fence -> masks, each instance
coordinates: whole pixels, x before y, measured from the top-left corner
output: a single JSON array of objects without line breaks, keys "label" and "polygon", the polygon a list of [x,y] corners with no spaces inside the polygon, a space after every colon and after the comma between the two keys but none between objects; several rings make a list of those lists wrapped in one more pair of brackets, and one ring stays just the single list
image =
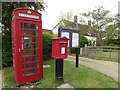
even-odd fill
[{"label": "fence", "polygon": [[109,47],[95,46],[94,47],[88,46],[83,47],[85,48],[81,48],[81,53],[79,53],[83,56],[86,56],[91,58],[105,60],[109,61],[113,61],[118,62],[118,58],[119,54],[118,56],[120,49],[120,47]]}]

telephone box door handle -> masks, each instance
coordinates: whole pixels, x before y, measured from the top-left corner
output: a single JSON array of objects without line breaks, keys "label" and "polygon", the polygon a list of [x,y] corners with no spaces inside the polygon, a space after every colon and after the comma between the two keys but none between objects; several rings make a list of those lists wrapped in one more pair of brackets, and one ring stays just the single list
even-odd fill
[{"label": "telephone box door handle", "polygon": [[21,49],[19,47],[18,51],[21,52]]}]

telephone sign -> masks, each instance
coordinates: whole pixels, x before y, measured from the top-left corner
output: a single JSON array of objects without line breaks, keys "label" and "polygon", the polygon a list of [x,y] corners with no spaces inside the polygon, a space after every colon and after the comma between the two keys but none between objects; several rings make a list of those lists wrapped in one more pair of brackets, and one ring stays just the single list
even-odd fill
[{"label": "telephone sign", "polygon": [[34,10],[23,8],[17,8],[19,9],[14,9],[12,15],[12,22],[11,26],[12,32],[12,44],[13,62],[13,67],[14,77],[17,85],[21,85],[22,84],[39,80],[43,78],[43,72],[42,55],[42,25],[41,14]]},{"label": "telephone sign", "polygon": [[32,18],[39,19],[39,16],[34,15],[30,15],[21,13],[19,13],[19,16],[24,17]]}]

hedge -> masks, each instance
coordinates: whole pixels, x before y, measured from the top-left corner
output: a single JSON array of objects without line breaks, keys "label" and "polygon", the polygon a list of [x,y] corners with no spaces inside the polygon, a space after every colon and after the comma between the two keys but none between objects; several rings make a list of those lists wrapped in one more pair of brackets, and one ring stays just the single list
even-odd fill
[{"label": "hedge", "polygon": [[47,60],[51,58],[52,46],[52,41],[50,39],[55,37],[57,37],[48,33],[44,33],[42,34],[43,42],[43,60]]},{"label": "hedge", "polygon": [[[7,38],[10,38],[7,34],[5,35],[3,35],[2,40],[3,38],[2,43],[2,65],[3,67],[12,66],[12,52],[11,47],[12,49],[11,45],[11,41]],[[42,36],[43,42],[42,47],[43,45],[43,60],[46,60],[51,58],[51,47],[52,43],[51,45],[52,41],[50,39],[55,37],[57,37],[48,33],[43,33]]]}]

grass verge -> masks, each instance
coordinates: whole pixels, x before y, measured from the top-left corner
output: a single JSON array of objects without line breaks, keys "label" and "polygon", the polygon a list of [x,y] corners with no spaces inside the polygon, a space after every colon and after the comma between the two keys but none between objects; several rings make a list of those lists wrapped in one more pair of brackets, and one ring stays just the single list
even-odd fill
[{"label": "grass verge", "polygon": [[[65,61],[64,62],[64,80],[62,81],[56,81],[55,78],[55,60],[51,60],[47,61],[44,61],[44,64],[48,64],[52,66],[49,68],[44,68],[44,78],[41,80],[37,82],[36,83],[37,84],[41,84],[39,86],[39,88],[55,88],[61,84],[65,83],[69,83],[71,85],[75,88],[118,88],[118,82],[116,81],[112,78],[105,75],[90,68],[86,67],[82,65],[79,66],[79,68],[76,68],[73,62]],[[4,79],[5,87],[8,88],[16,88],[14,79],[12,73],[12,68],[10,67],[6,67],[8,68],[4,68],[4,73],[5,81]],[[33,84],[29,84],[26,86],[29,86],[35,84],[35,83],[32,83]]]}]

